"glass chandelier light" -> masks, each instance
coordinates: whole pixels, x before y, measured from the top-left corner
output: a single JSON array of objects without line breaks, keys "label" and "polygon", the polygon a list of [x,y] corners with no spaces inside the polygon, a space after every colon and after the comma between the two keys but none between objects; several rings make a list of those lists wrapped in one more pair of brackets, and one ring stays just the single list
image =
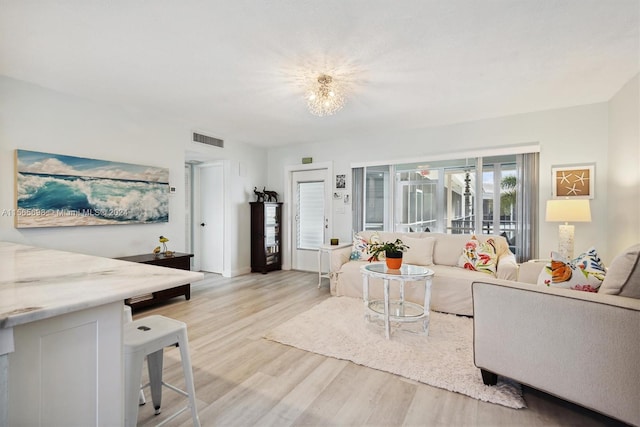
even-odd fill
[{"label": "glass chandelier light", "polygon": [[313,115],[322,116],[332,115],[343,107],[345,103],[345,98],[340,85],[335,82],[331,76],[325,74],[321,74],[309,89],[307,99],[308,108]]}]

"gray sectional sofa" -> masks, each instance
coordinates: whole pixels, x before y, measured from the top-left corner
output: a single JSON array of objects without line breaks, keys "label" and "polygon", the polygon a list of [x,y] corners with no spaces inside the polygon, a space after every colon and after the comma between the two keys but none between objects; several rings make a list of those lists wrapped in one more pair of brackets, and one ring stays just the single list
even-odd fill
[{"label": "gray sectional sofa", "polygon": [[519,282],[495,280],[479,280],[473,283],[474,337],[474,362],[481,370],[486,384],[494,383],[498,374],[633,425],[640,425],[640,245],[635,245],[614,259],[597,294],[534,284],[545,263],[526,263],[521,266]]}]

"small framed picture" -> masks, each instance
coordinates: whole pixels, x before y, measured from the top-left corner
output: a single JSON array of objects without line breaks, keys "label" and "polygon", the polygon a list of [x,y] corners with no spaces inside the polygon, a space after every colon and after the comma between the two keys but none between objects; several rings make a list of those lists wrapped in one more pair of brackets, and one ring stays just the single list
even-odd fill
[{"label": "small framed picture", "polygon": [[595,167],[594,163],[584,165],[566,165],[552,166],[552,194],[553,198],[569,198],[590,199],[594,199]]},{"label": "small framed picture", "polygon": [[336,176],[336,189],[345,189],[346,187],[346,175],[344,174],[339,174],[337,175]]}]

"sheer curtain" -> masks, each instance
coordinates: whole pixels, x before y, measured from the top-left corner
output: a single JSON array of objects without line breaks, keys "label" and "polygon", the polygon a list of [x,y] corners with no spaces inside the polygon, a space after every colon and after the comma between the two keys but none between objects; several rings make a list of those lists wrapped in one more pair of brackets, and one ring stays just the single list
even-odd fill
[{"label": "sheer curtain", "polygon": [[538,253],[539,191],[539,153],[527,153],[525,154],[517,154],[516,159],[517,165],[516,169],[517,179],[517,218],[519,219],[516,224],[517,242],[517,262],[523,262],[530,259],[538,258]]},{"label": "sheer curtain", "polygon": [[363,209],[364,205],[364,168],[361,167],[352,169],[352,231],[356,232],[364,229],[364,213]]}]

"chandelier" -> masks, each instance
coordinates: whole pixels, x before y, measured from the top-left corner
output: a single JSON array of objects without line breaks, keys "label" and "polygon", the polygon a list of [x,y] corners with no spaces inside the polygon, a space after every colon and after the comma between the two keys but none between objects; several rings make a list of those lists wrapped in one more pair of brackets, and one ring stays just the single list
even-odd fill
[{"label": "chandelier", "polygon": [[345,98],[341,86],[335,82],[331,76],[322,73],[317,79],[317,82],[312,83],[308,90],[307,101],[308,107],[311,113],[318,116],[323,116],[332,115],[343,107],[345,103]]}]

